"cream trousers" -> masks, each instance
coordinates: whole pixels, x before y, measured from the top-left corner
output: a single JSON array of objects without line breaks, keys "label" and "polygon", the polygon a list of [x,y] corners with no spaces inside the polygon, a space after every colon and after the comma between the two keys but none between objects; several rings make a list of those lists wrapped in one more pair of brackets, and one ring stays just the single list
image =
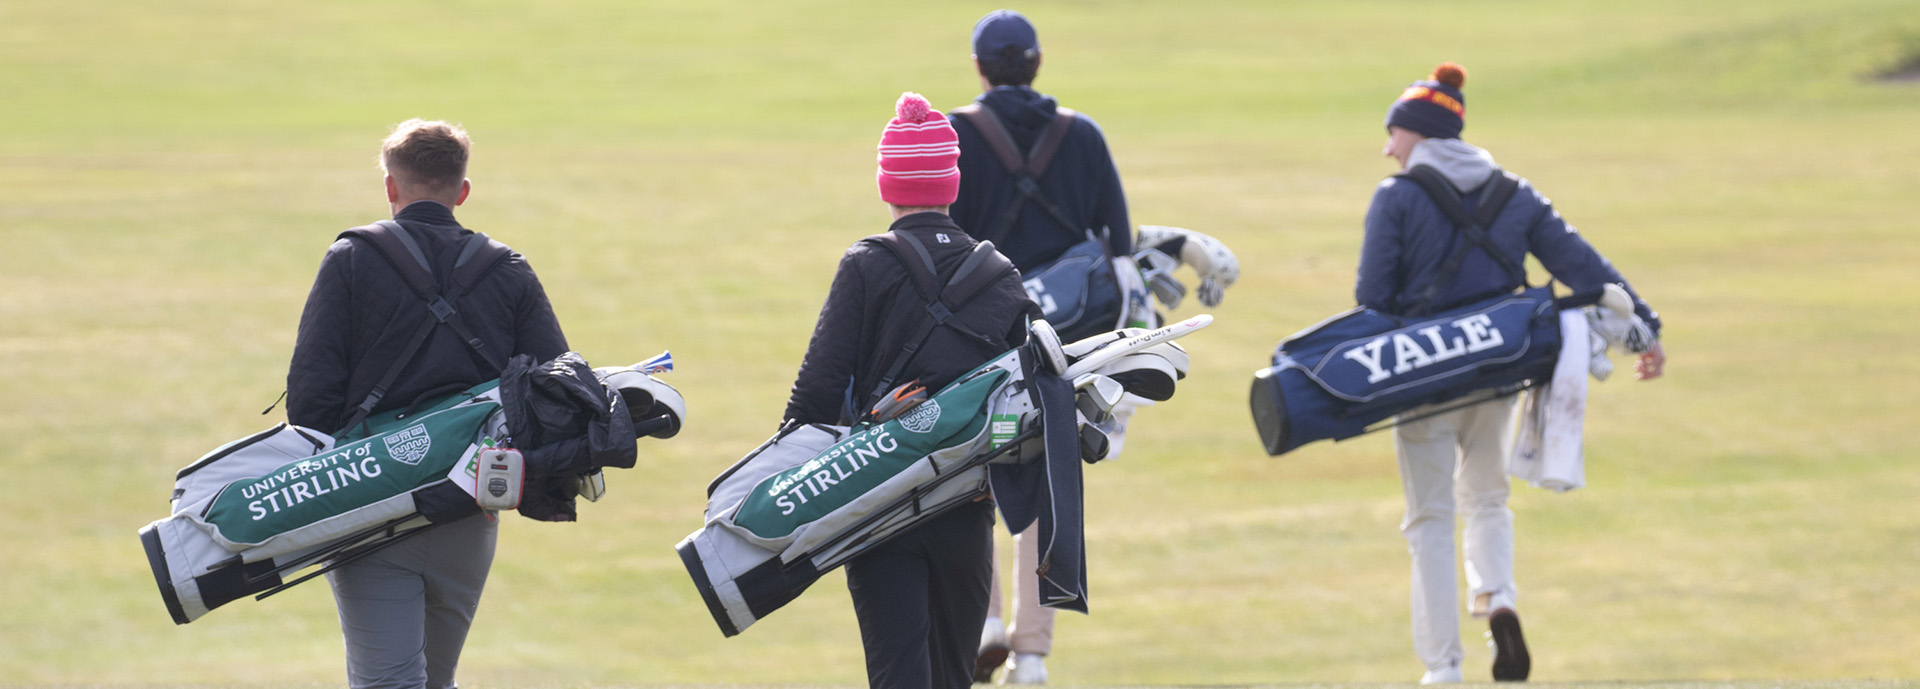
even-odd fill
[{"label": "cream trousers", "polygon": [[[1459,666],[1463,660],[1454,544],[1455,514],[1465,512],[1464,556],[1469,598],[1489,593],[1496,607],[1511,607],[1517,592],[1513,579],[1514,519],[1507,503],[1510,488],[1505,465],[1511,449],[1515,396],[1509,396],[1395,426],[1395,441],[1407,508],[1401,527],[1412,557],[1411,580],[1412,633],[1416,654],[1429,671]],[[1432,412],[1429,406],[1404,413],[1405,418]]]}]

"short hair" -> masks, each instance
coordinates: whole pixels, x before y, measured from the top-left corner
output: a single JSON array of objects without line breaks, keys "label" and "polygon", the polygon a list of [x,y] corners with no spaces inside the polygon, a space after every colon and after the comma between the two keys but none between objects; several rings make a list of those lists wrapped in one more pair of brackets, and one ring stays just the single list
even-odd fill
[{"label": "short hair", "polygon": [[380,159],[382,169],[405,186],[423,191],[444,193],[456,191],[465,179],[471,144],[468,133],[460,126],[441,121],[430,121],[414,118],[398,124],[383,143]]},{"label": "short hair", "polygon": [[[993,86],[1030,86],[1037,74],[1039,63],[1037,51],[1024,51],[1016,46],[1006,46],[1001,52],[991,55],[977,55],[981,75]],[[1033,56],[1027,56],[1027,52],[1033,52]]]}]

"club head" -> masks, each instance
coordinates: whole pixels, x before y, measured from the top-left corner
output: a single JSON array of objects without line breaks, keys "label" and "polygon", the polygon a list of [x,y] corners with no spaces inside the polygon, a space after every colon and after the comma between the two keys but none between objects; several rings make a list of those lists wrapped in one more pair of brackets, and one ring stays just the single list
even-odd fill
[{"label": "club head", "polygon": [[1127,390],[1120,383],[1107,376],[1087,373],[1074,381],[1076,392],[1076,404],[1081,414],[1093,423],[1103,423],[1111,417],[1114,407],[1119,404]]}]

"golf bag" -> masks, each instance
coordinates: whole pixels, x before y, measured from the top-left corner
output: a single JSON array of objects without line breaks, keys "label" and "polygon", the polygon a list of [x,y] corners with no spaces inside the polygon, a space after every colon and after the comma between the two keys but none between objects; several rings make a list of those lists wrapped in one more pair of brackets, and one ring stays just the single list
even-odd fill
[{"label": "golf bag", "polygon": [[1370,431],[1370,426],[1414,407],[1460,399],[1464,405],[1503,394],[1550,375],[1560,350],[1559,310],[1592,303],[1598,294],[1554,299],[1550,285],[1487,299],[1414,320],[1363,308],[1352,309],[1287,338],[1276,350],[1271,366],[1255,373],[1249,399],[1255,426],[1269,455],[1278,455],[1319,439],[1346,439]]},{"label": "golf bag", "polygon": [[[1043,462],[1054,494],[1052,521],[1042,518],[1042,528],[1062,534],[1050,578],[1058,605],[1084,610],[1084,571],[1080,566],[1078,502],[1062,496],[1079,492],[1078,464],[1103,460],[1109,446],[1098,427],[1126,391],[1135,390],[1165,399],[1185,370],[1187,355],[1169,340],[1206,324],[1203,319],[1172,336],[1155,339],[1118,332],[1062,348],[1045,322],[1036,322],[1030,342],[980,366],[924,401],[882,421],[843,426],[789,424],[710,483],[704,524],[675,547],[722,634],[732,637],[803,593],[815,580],[889,538],[988,494],[991,465]],[[1012,517],[1006,495],[1001,508]]]},{"label": "golf bag", "polygon": [[[597,499],[601,467],[632,468],[637,436],[672,437],[684,418],[684,400],[670,386],[634,369],[590,369],[576,353],[538,364],[525,355],[511,360],[502,378],[398,410],[373,415],[336,436],[284,423],[216,449],[177,473],[170,515],[140,529],[140,537],[163,600],[175,624],[186,624],[233,600],[258,593],[262,598],[433,527],[480,513],[481,450],[498,447],[518,449],[525,461],[517,508],[530,518],[570,520],[573,498],[585,486],[589,499]],[[328,567],[287,582],[285,575],[329,559]]]}]

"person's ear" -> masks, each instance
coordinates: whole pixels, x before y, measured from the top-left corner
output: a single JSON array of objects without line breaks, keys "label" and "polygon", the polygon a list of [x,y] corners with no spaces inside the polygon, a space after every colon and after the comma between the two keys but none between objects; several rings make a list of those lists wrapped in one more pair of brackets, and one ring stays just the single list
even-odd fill
[{"label": "person's ear", "polygon": [[395,203],[399,200],[399,195],[398,184],[393,175],[389,174],[384,176],[384,183],[387,199],[390,204]]},{"label": "person's ear", "polygon": [[472,185],[469,179],[463,179],[459,193],[454,202],[455,207],[462,205],[467,198],[471,190]]}]

